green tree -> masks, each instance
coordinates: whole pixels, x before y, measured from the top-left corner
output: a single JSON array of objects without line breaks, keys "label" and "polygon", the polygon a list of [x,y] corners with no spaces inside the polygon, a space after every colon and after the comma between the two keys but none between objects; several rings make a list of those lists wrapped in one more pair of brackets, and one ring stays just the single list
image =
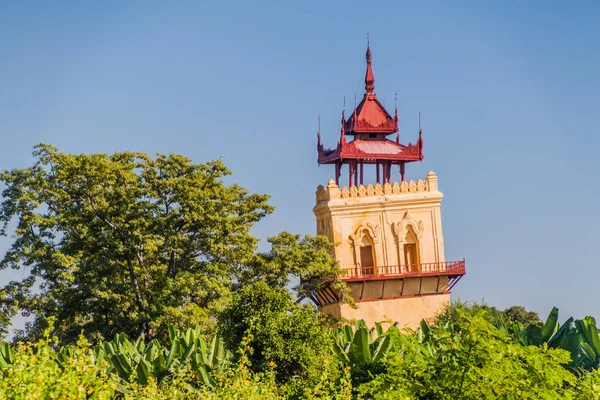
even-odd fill
[{"label": "green tree", "polygon": [[333,255],[333,244],[324,236],[315,237],[308,235],[303,236],[287,232],[283,232],[278,235],[267,239],[271,246],[271,251],[263,253],[258,253],[251,261],[240,268],[238,278],[238,287],[247,285],[262,281],[271,287],[288,288],[294,278],[296,285],[291,288],[299,300],[312,297],[320,290],[327,286],[338,292],[345,301],[352,302],[347,285],[341,281],[340,276],[339,266]]},{"label": "green tree", "polygon": [[58,316],[57,333],[62,341],[73,341],[81,331],[94,340],[109,337],[119,332],[148,339],[165,332],[168,323],[184,326],[199,324],[211,330],[215,315],[230,300],[232,279],[238,268],[254,258],[257,240],[249,234],[251,226],[273,210],[265,194],[252,194],[238,185],[225,185],[221,179],[230,172],[220,160],[197,165],[181,155],[157,155],[156,159],[142,153],[122,152],[111,154],[66,154],[47,144],[38,144],[34,149],[35,162],[33,167],[2,171],[0,179],[4,186],[0,208],[0,234],[7,235],[12,221],[16,222],[13,243],[0,262],[0,268],[26,268],[28,274],[23,280],[10,282],[3,289],[2,310],[9,312],[17,305],[23,314],[36,317],[25,334],[38,337],[44,327],[43,318],[52,315]]},{"label": "green tree", "polygon": [[[318,387],[320,382],[339,379],[341,371],[339,362],[333,355],[331,334],[328,325],[332,320],[326,315],[321,313],[311,304],[301,304],[298,299],[312,296],[323,285],[330,285],[344,294],[347,290],[339,278],[339,268],[332,255],[332,245],[325,237],[300,236],[284,232],[268,239],[272,246],[271,252],[257,254],[253,261],[243,269],[231,303],[221,315],[219,329],[231,349],[252,335],[251,345],[253,352],[248,356],[254,372],[264,372],[274,369],[278,383],[288,383],[290,389],[289,396],[294,397],[298,395],[297,390]],[[292,292],[288,288],[293,277],[299,280]],[[325,397],[332,395],[330,391]]]},{"label": "green tree", "polygon": [[275,369],[278,383],[286,383],[297,377],[302,385],[309,386],[317,381],[327,366],[337,368],[338,362],[332,355],[330,334],[325,322],[325,317],[314,306],[296,303],[288,290],[280,287],[272,287],[263,281],[241,288],[234,294],[232,304],[222,313],[220,329],[230,348],[241,342],[245,341],[249,332],[253,338],[250,344],[253,350],[249,358],[254,372],[268,371],[270,367]]},{"label": "green tree", "polygon": [[541,325],[542,321],[537,313],[532,311],[528,311],[522,306],[512,306],[501,312],[501,313],[508,322],[519,322],[525,326],[532,325]]}]

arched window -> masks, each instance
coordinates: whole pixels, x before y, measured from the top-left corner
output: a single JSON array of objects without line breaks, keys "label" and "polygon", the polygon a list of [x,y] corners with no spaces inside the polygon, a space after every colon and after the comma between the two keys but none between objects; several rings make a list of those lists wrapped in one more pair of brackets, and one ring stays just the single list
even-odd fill
[{"label": "arched window", "polygon": [[418,241],[414,232],[411,226],[408,226],[406,236],[404,242],[404,259],[409,271],[418,271],[419,269],[420,260],[418,246]]},{"label": "arched window", "polygon": [[375,266],[373,250],[373,243],[370,237],[368,230],[362,230],[362,238],[360,244],[360,263],[362,271],[362,274],[374,274],[374,266]]}]

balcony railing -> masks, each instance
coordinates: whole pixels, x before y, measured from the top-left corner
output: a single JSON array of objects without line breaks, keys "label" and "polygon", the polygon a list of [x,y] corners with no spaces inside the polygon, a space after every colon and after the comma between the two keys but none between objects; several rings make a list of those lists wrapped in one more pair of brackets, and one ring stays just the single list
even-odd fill
[{"label": "balcony railing", "polygon": [[354,267],[342,269],[342,280],[366,279],[393,278],[445,275],[462,275],[466,274],[465,263],[464,259],[460,261],[455,261],[404,265],[378,266],[370,267]]}]

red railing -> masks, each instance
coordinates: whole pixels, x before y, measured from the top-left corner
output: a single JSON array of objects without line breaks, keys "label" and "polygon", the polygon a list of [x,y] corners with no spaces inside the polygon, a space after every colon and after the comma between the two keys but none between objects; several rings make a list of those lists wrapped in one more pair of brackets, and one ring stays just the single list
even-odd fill
[{"label": "red railing", "polygon": [[464,259],[460,261],[439,262],[433,263],[426,263],[407,265],[377,266],[373,267],[354,267],[342,269],[342,279],[365,279],[381,277],[407,277],[416,276],[439,275],[462,275],[466,274],[465,263]]}]

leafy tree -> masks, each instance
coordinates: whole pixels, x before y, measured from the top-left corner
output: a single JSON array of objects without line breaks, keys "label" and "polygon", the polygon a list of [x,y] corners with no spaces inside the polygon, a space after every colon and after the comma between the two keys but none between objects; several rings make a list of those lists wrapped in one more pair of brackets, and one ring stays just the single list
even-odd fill
[{"label": "leafy tree", "polygon": [[[536,312],[528,311],[523,306],[512,306],[502,311],[497,309],[496,307],[490,306],[482,302],[464,302],[455,300],[443,309],[434,319],[435,323],[442,324],[449,321],[452,322],[456,320],[458,310],[464,313],[470,313],[479,314],[490,322],[494,322],[494,314],[497,313],[509,323],[519,323],[525,326],[531,325],[542,326],[542,321]],[[482,313],[479,311],[485,311]]]},{"label": "leafy tree", "polygon": [[500,313],[509,322],[519,322],[525,326],[532,325],[541,325],[542,323],[538,313],[532,311],[528,311],[522,306],[511,306]]},{"label": "leafy tree", "polygon": [[262,281],[271,287],[288,288],[294,277],[297,284],[291,288],[295,293],[298,300],[309,298],[319,290],[327,286],[341,293],[346,302],[352,302],[347,285],[341,281],[338,263],[333,256],[333,246],[329,240],[323,236],[314,237],[309,235],[302,236],[287,232],[283,232],[278,235],[267,239],[271,246],[271,251],[264,253],[259,253],[248,263],[240,268],[238,283],[239,287]]},{"label": "leafy tree", "polygon": [[254,351],[248,357],[255,372],[267,371],[271,367],[275,368],[277,381],[281,383],[289,382],[296,377],[304,385],[309,385],[317,380],[327,366],[338,365],[337,360],[332,356],[329,330],[324,322],[324,317],[314,306],[296,303],[287,289],[279,287],[270,287],[264,280],[241,288],[234,294],[232,303],[222,314],[220,327],[224,338],[230,347],[246,340],[248,333],[252,334],[253,339],[250,345]]},{"label": "leafy tree", "polygon": [[10,312],[17,304],[23,314],[36,316],[25,334],[38,337],[44,327],[43,318],[52,315],[58,316],[57,333],[62,341],[73,341],[82,330],[90,339],[109,338],[119,331],[133,337],[151,338],[166,332],[167,323],[190,326],[197,323],[208,329],[212,328],[215,314],[230,300],[232,279],[238,267],[253,260],[257,240],[248,233],[253,224],[272,211],[265,194],[252,194],[238,185],[225,185],[221,179],[230,172],[220,160],[197,165],[181,155],[158,155],[155,159],[143,153],[121,152],[111,154],[66,154],[47,144],[38,144],[34,149],[35,162],[33,167],[2,171],[0,179],[4,186],[0,208],[0,234],[7,235],[12,221],[16,222],[13,243],[0,262],[0,268],[27,268],[28,275],[22,280],[11,282],[3,288],[2,310]]},{"label": "leafy tree", "polygon": [[[219,328],[230,348],[245,340],[250,333],[253,338],[250,344],[253,350],[249,360],[255,372],[263,372],[274,368],[278,382],[289,382],[293,389],[295,381],[305,387],[314,385],[326,374],[339,375],[339,363],[332,353],[332,342],[328,325],[330,317],[321,313],[312,305],[299,303],[298,299],[310,296],[323,285],[328,284],[343,292],[348,291],[339,278],[339,268],[332,256],[332,246],[326,238],[294,235],[284,232],[268,239],[272,246],[271,252],[257,254],[253,261],[244,267],[239,277],[239,283],[234,291],[233,301],[221,315]],[[291,277],[299,278],[300,282],[290,290]]]}]

